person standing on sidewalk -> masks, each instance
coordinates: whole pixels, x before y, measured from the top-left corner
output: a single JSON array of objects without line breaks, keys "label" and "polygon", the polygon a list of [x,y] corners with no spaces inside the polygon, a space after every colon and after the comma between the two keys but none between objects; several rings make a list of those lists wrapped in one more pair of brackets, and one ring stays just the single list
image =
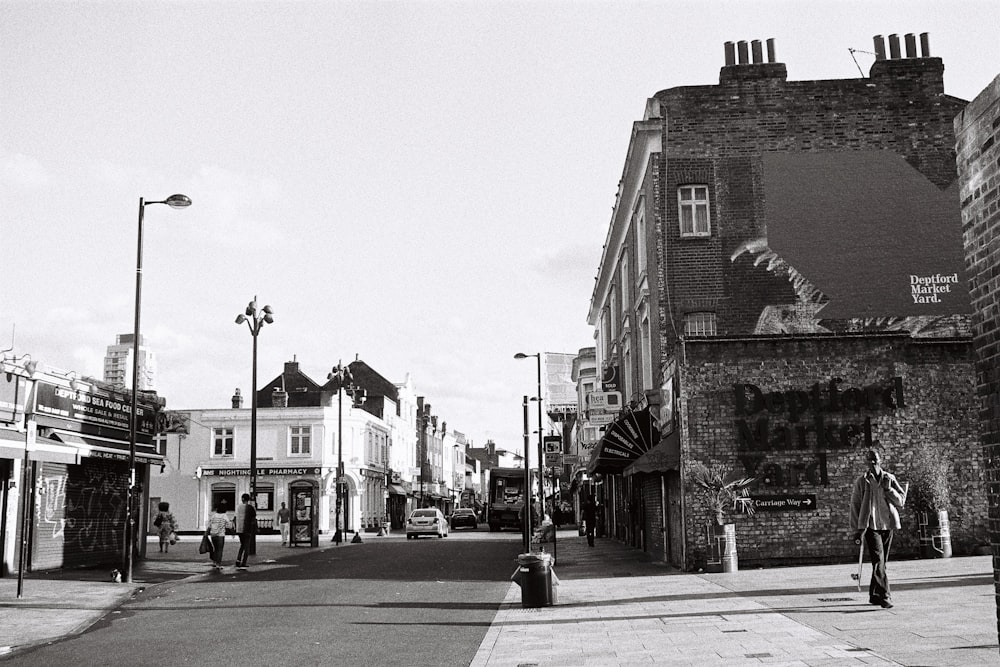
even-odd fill
[{"label": "person standing on sidewalk", "polygon": [[221,570],[223,566],[222,561],[225,542],[226,532],[232,525],[224,508],[221,504],[216,506],[208,518],[206,532],[212,543],[211,559],[215,568]]},{"label": "person standing on sidewalk", "polygon": [[164,501],[158,504],[158,513],[154,521],[154,525],[157,529],[157,533],[159,538],[159,548],[160,552],[168,552],[171,542],[171,538],[178,528],[178,525],[173,515],[169,510],[169,503]]},{"label": "person standing on sidewalk", "polygon": [[289,544],[290,511],[284,502],[282,502],[277,514],[282,542],[282,546],[288,546]]},{"label": "person standing on sidewalk", "polygon": [[238,569],[244,570],[248,568],[248,557],[255,554],[255,537],[257,530],[255,507],[249,503],[250,495],[245,493],[241,497],[241,504],[236,508],[235,525],[235,531],[240,542],[236,563]]},{"label": "person standing on sidewalk", "polygon": [[594,547],[596,525],[597,519],[597,505],[594,494],[590,494],[584,502],[582,506],[582,514],[585,525],[587,540],[589,546]]},{"label": "person standing on sidewalk", "polygon": [[869,589],[869,603],[887,609],[892,608],[891,593],[886,567],[888,554],[891,546],[893,531],[901,527],[898,510],[904,506],[906,493],[894,475],[882,469],[880,453],[870,449],[865,456],[869,470],[855,480],[852,491],[850,510],[850,527],[854,532],[856,543],[863,539],[870,555],[873,568]]}]

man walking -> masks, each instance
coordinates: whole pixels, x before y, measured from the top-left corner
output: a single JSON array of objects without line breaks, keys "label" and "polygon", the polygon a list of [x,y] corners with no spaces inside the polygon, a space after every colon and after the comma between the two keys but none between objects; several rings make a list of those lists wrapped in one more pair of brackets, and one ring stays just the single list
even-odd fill
[{"label": "man walking", "polygon": [[250,495],[245,493],[241,497],[242,503],[236,508],[235,528],[240,544],[236,560],[236,569],[248,570],[248,557],[255,554],[255,536],[257,531],[256,514],[255,507],[249,503]]},{"label": "man walking", "polygon": [[282,546],[288,546],[289,542],[289,530],[290,512],[283,501],[277,514],[282,542]]},{"label": "man walking", "polygon": [[900,529],[900,520],[898,511],[905,503],[906,492],[893,475],[882,469],[880,454],[870,449],[866,454],[868,470],[856,479],[852,490],[850,516],[850,527],[854,531],[856,543],[863,539],[871,557],[873,568],[869,589],[869,603],[887,609],[892,608],[890,585],[887,575],[886,564],[894,529]]},{"label": "man walking", "polygon": [[584,502],[582,506],[582,515],[585,523],[585,527],[588,545],[592,547],[594,546],[597,515],[597,503],[594,495],[590,494]]}]

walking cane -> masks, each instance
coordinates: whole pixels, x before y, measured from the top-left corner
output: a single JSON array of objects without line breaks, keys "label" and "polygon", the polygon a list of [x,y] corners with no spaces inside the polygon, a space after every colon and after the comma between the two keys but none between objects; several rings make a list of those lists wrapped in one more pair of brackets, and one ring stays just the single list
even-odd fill
[{"label": "walking cane", "polygon": [[856,541],[859,545],[858,573],[856,575],[852,574],[852,578],[857,580],[858,591],[861,592],[862,588],[861,581],[863,565],[864,547],[864,543],[863,539],[857,539]]}]

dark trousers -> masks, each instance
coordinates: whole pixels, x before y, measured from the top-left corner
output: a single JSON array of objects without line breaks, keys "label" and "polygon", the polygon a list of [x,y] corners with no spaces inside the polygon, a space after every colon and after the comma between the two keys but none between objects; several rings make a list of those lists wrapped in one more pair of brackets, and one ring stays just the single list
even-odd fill
[{"label": "dark trousers", "polygon": [[248,557],[251,553],[250,545],[253,535],[246,533],[239,533],[238,537],[240,544],[236,560],[236,566],[246,566]]},{"label": "dark trousers", "polygon": [[863,539],[869,552],[873,568],[869,589],[869,601],[878,603],[891,600],[891,591],[886,568],[887,560],[890,549],[893,534],[893,530],[875,530],[870,528],[865,530]]},{"label": "dark trousers", "polygon": [[594,546],[595,535],[596,525],[596,520],[585,520],[585,526],[588,545],[592,547]]},{"label": "dark trousers", "polygon": [[212,561],[221,566],[222,564],[223,554],[225,543],[225,535],[219,536],[213,535],[210,536],[213,546],[213,550],[211,556]]}]

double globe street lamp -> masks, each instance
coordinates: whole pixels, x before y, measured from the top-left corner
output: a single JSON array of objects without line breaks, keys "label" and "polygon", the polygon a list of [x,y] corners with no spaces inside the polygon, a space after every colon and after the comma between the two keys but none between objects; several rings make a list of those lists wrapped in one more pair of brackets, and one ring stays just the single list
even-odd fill
[{"label": "double globe street lamp", "polygon": [[174,194],[164,200],[152,201],[139,200],[137,245],[136,277],[132,361],[132,378],[129,429],[129,484],[126,503],[125,542],[125,561],[124,566],[126,583],[132,583],[133,564],[135,547],[135,518],[137,513],[136,500],[136,452],[138,377],[138,354],[140,331],[144,213],[146,205],[163,204],[176,209],[189,207],[193,201],[184,194]]},{"label": "double globe street lamp", "polygon": [[338,461],[336,475],[336,498],[335,513],[336,529],[332,541],[339,545],[343,538],[344,517],[342,516],[343,506],[342,496],[344,481],[342,415],[342,397],[345,392],[352,398],[352,407],[358,407],[365,401],[365,390],[355,386],[349,366],[344,366],[339,360],[337,366],[333,367],[327,377],[329,381],[337,380],[338,402]]},{"label": "double globe street lamp", "polygon": [[258,335],[264,324],[273,323],[273,310],[268,304],[257,310],[256,297],[249,303],[244,313],[239,314],[234,322],[239,325],[247,322],[253,341],[251,403],[251,432],[250,455],[250,495],[256,505],[257,499],[256,490],[257,464],[256,454],[257,414],[257,352],[258,348],[257,341]]}]

